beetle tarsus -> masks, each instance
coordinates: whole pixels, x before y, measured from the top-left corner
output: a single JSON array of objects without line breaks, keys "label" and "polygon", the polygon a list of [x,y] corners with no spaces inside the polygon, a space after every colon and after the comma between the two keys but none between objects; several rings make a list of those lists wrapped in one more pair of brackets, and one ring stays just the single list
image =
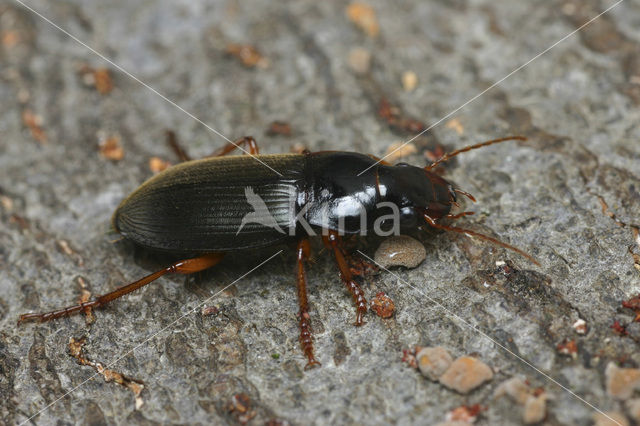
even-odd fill
[{"label": "beetle tarsus", "polygon": [[367,311],[367,302],[363,292],[358,283],[354,280],[342,246],[342,241],[339,235],[336,231],[329,231],[327,236],[323,236],[323,238],[325,245],[333,250],[339,272],[340,277],[352,296],[356,309],[356,319],[355,326],[362,326],[364,323],[363,319],[364,315]]},{"label": "beetle tarsus", "polygon": [[[252,136],[246,136],[240,139],[239,139],[234,142],[230,142],[207,157],[217,157],[226,155],[230,153],[236,149],[243,149],[244,154],[255,155],[259,155],[259,149],[258,145],[256,141]],[[243,148],[239,148],[242,146],[247,146],[248,151]]]}]

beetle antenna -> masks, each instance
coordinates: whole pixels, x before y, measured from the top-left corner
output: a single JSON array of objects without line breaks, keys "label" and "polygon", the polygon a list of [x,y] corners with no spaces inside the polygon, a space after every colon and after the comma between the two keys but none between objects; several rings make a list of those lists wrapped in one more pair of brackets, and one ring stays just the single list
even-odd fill
[{"label": "beetle antenna", "polygon": [[441,163],[447,161],[451,158],[461,153],[476,149],[487,146],[507,141],[515,140],[519,140],[524,141],[528,139],[523,136],[510,136],[507,137],[491,140],[476,144],[465,147],[454,151],[450,153],[447,153],[437,160],[430,165],[425,167],[425,170],[429,171]]},{"label": "beetle antenna", "polygon": [[471,237],[477,237],[515,252],[526,258],[536,265],[540,266],[539,262],[535,260],[532,256],[521,250],[513,246],[486,235],[479,233],[475,231],[463,228],[445,225],[437,223],[436,220],[426,214],[422,214],[429,225],[435,228],[461,233]]}]

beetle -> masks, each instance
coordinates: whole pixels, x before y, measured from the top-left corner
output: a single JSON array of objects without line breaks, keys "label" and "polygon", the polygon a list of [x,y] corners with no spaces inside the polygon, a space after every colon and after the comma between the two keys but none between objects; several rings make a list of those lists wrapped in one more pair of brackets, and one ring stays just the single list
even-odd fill
[{"label": "beetle", "polygon": [[[459,194],[475,199],[434,172],[435,167],[462,152],[510,140],[527,140],[521,136],[512,136],[479,143],[451,152],[424,168],[401,163],[392,165],[373,156],[353,152],[331,151],[260,155],[256,141],[250,136],[228,144],[209,157],[175,165],[149,179],[122,201],[112,217],[112,227],[124,237],[145,248],[184,255],[185,259],[89,301],[46,313],[30,313],[21,315],[17,324],[27,321],[46,321],[99,307],[148,284],[168,273],[189,274],[210,268],[220,262],[226,253],[276,245],[292,240],[297,243],[297,267],[296,278],[299,308],[300,344],[309,368],[319,364],[315,357],[307,296],[305,264],[310,255],[309,237],[321,229],[323,242],[333,254],[342,281],[351,295],[356,309],[356,326],[362,326],[367,307],[365,295],[349,267],[349,259],[342,240],[343,235],[356,234],[385,224],[389,218],[396,218],[401,229],[427,226],[476,236],[517,252],[537,264],[531,256],[519,249],[483,234],[443,223],[443,219],[455,219],[473,212],[451,213]],[[246,146],[248,155],[228,156],[234,149]]]}]

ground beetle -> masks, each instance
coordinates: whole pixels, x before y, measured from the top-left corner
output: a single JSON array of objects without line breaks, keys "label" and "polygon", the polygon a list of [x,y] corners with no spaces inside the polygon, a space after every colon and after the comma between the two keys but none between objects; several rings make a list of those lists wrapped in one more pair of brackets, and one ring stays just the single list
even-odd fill
[{"label": "ground beetle", "polygon": [[[314,355],[308,308],[304,263],[310,256],[309,237],[319,229],[325,244],[335,257],[341,279],[352,296],[356,309],[356,326],[362,325],[367,306],[363,291],[354,279],[340,235],[361,233],[385,222],[384,218],[395,213],[401,228],[414,228],[426,225],[479,237],[515,251],[537,264],[531,256],[514,247],[473,231],[441,223],[443,219],[456,219],[469,213],[450,214],[453,205],[457,205],[456,194],[462,194],[475,201],[471,195],[457,188],[431,170],[444,161],[462,152],[508,140],[526,140],[521,135],[488,141],[467,147],[445,155],[429,166],[422,168],[403,163],[392,165],[372,156],[351,152],[328,151],[293,154],[259,155],[256,141],[250,137],[228,144],[211,156],[200,160],[182,162],[149,179],[122,202],[113,215],[112,226],[121,235],[144,247],[184,255],[185,259],[90,301],[47,313],[32,313],[21,315],[18,323],[31,320],[46,321],[102,306],[169,273],[189,274],[207,269],[218,263],[227,252],[271,246],[291,240],[297,241],[297,285],[299,304],[300,344],[310,367],[319,364]],[[243,144],[251,155],[225,156]]]}]

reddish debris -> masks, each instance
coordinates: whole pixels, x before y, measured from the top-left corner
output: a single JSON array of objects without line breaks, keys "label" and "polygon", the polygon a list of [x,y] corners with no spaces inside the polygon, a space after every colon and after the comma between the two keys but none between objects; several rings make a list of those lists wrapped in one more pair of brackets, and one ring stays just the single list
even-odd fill
[{"label": "reddish debris", "polygon": [[251,410],[251,401],[248,395],[244,393],[234,394],[231,400],[227,406],[227,410],[231,413],[235,413],[237,419],[241,424],[245,424],[249,422],[256,414],[255,410]]},{"label": "reddish debris", "polygon": [[402,362],[405,362],[408,366],[413,368],[416,369],[418,368],[418,363],[416,358],[416,354],[419,349],[417,347],[412,350],[410,349],[403,349],[403,353]]},{"label": "reddish debris", "polygon": [[537,387],[539,388],[535,388],[532,392],[532,395],[536,397],[537,397],[545,393],[545,391],[543,387]]},{"label": "reddish debris", "polygon": [[374,298],[371,302],[371,308],[376,314],[382,318],[386,319],[391,317],[395,310],[395,306],[393,300],[389,297],[383,292],[379,292]]},{"label": "reddish debris", "polygon": [[22,229],[20,230],[25,230],[29,228],[29,222],[23,217],[16,214],[12,214],[9,219],[9,223],[16,224]]},{"label": "reddish debris", "polygon": [[93,68],[87,64],[83,64],[78,67],[78,72],[82,78],[84,84],[88,86],[93,86],[100,94],[105,95],[111,92],[114,86],[109,69],[105,68]]},{"label": "reddish debris", "polygon": [[255,67],[264,68],[268,67],[268,61],[256,48],[250,45],[240,44],[229,44],[226,48],[226,53],[237,58],[247,67],[251,68]]},{"label": "reddish debris", "polygon": [[424,130],[426,127],[423,123],[418,120],[405,116],[399,108],[391,104],[388,99],[384,98],[379,102],[378,109],[378,116],[388,124],[393,129],[410,133],[418,133]]},{"label": "reddish debris", "polygon": [[475,404],[470,406],[464,405],[456,408],[447,414],[447,421],[453,422],[456,421],[471,423],[475,422],[476,419],[480,413],[487,410],[488,408],[479,404]]},{"label": "reddish debris", "polygon": [[219,314],[220,310],[218,307],[214,306],[207,306],[202,309],[201,314],[204,316],[214,316]]},{"label": "reddish debris", "polygon": [[292,132],[291,126],[289,123],[282,121],[274,121],[270,123],[270,124],[268,129],[266,133],[269,136],[275,136],[279,135],[286,136],[291,136]]},{"label": "reddish debris", "polygon": [[640,321],[640,295],[639,295],[622,302],[622,306],[625,308],[633,310],[636,315],[634,319],[635,323],[636,322]]},{"label": "reddish debris", "polygon": [[576,341],[572,339],[570,340],[565,338],[563,341],[556,346],[557,351],[561,354],[570,356],[574,358],[577,356],[577,350],[578,350]]},{"label": "reddish debris", "polygon": [[24,126],[28,128],[31,132],[31,136],[39,143],[43,144],[47,142],[47,136],[42,126],[42,118],[29,109],[25,109],[22,113],[22,119]]},{"label": "reddish debris", "polygon": [[124,156],[124,150],[120,142],[120,138],[116,136],[111,136],[102,140],[99,145],[99,151],[102,157],[109,160],[117,161],[121,160]]},{"label": "reddish debris", "polygon": [[622,325],[618,320],[615,320],[613,324],[610,326],[614,331],[617,334],[621,336],[625,336],[629,334],[628,333],[626,329],[626,326]]}]

